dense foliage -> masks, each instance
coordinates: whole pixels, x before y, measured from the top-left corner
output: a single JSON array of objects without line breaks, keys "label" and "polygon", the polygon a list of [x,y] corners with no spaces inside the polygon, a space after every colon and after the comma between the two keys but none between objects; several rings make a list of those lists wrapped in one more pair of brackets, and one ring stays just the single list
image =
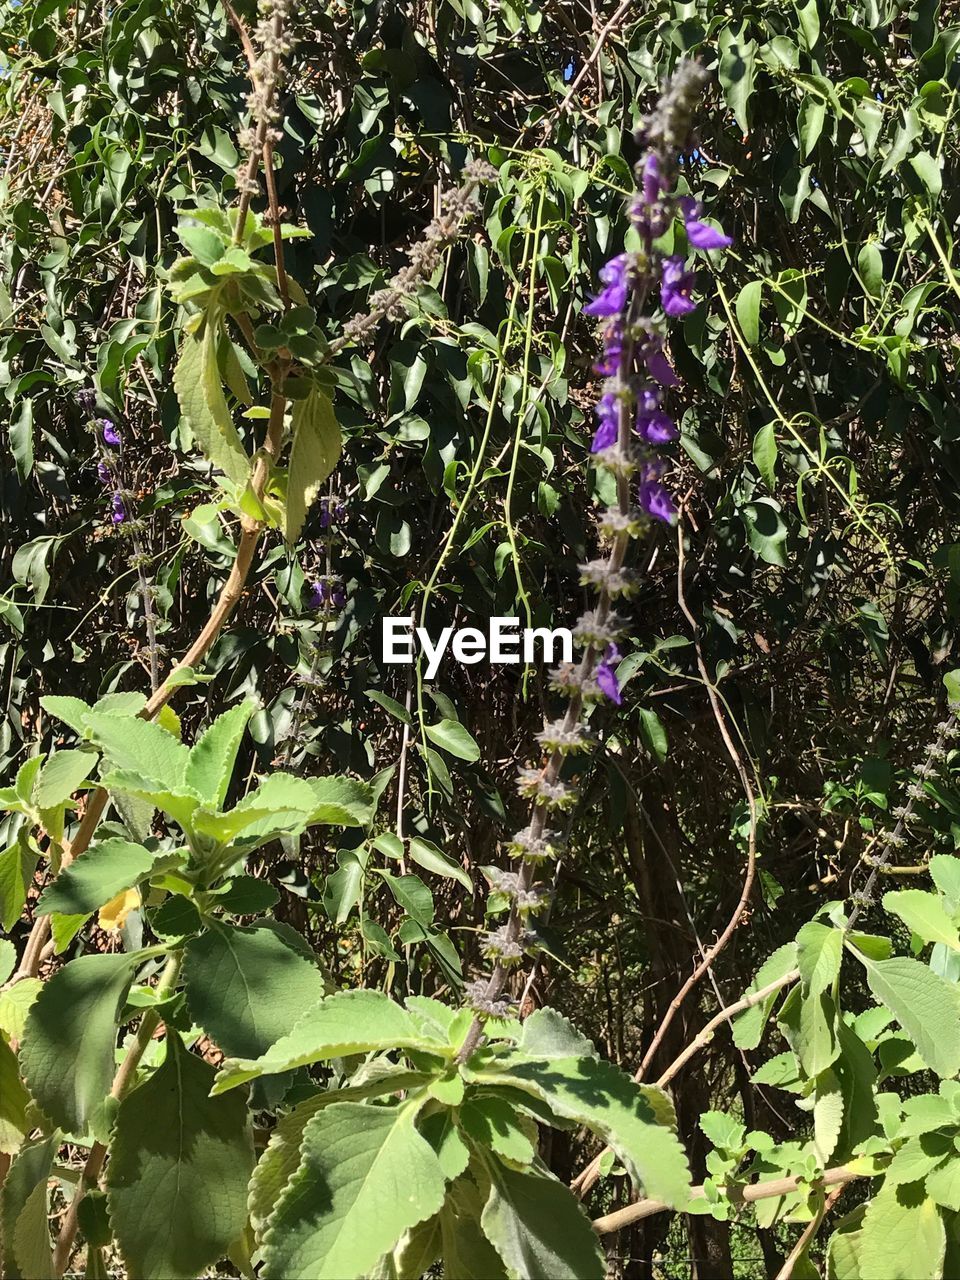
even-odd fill
[{"label": "dense foliage", "polygon": [[[0,797],[0,1271],[3,1275],[348,1277],[753,1277],[912,1280],[960,1275],[960,792],[955,767],[960,531],[957,65],[960,19],[938,0],[807,0],[789,5],[452,1],[315,5],[12,0],[3,10],[0,363],[3,410]],[[636,299],[644,272],[673,271],[674,305],[655,312],[680,383],[664,399],[680,438],[660,441],[674,517],[631,522],[634,478],[592,447],[614,312],[638,320],[628,295],[590,309],[625,249]],[[565,707],[545,664],[383,663],[381,619],[408,615],[433,633],[515,615],[524,627],[567,627],[614,595],[609,556],[639,570],[614,645],[586,643],[588,752],[568,753],[555,718]],[[692,141],[669,150],[648,123],[663,84],[691,57],[708,70]],[[668,220],[649,231],[631,200],[648,143],[674,171]],[[532,810],[560,832],[533,875],[506,871]],[[723,251],[697,252],[696,217],[734,239]]]}]

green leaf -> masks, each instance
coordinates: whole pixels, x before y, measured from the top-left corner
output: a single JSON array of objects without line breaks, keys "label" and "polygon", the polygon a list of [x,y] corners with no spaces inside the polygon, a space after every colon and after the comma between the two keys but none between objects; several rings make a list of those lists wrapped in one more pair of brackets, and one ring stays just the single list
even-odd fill
[{"label": "green leaf", "polygon": [[217,327],[212,314],[208,312],[198,332],[185,335],[173,377],[174,385],[181,411],[202,453],[213,466],[235,485],[244,486],[249,475],[251,463],[229,411],[222,387],[217,356]]},{"label": "green leaf", "polygon": [[745,342],[751,347],[756,347],[760,340],[760,311],[762,300],[763,280],[754,280],[747,283],[740,291],[735,302],[735,313]]},{"label": "green leaf", "polygon": [[593,1042],[579,1032],[572,1022],[563,1015],[548,1006],[534,1010],[523,1022],[521,1035],[517,1045],[518,1051],[531,1058],[547,1059],[597,1056]]},{"label": "green leaf", "polygon": [[199,795],[205,803],[218,809],[222,808],[227,793],[240,743],[248,721],[256,710],[256,704],[248,699],[218,717],[205,731],[190,751],[184,777],[185,784]]},{"label": "green leaf", "polygon": [[730,107],[743,134],[749,133],[750,121],[749,105],[754,86],[757,45],[755,41],[746,39],[747,23],[742,23],[738,32],[731,24],[725,25],[719,33],[718,42],[719,55],[718,76],[726,103]]},{"label": "green leaf", "polygon": [[656,1108],[662,1105],[663,1093],[650,1086],[640,1086],[612,1065],[593,1056],[532,1061],[519,1054],[509,1054],[473,1068],[471,1063],[464,1069],[466,1078],[480,1084],[499,1084],[520,1089],[544,1101],[556,1115],[585,1124],[615,1151],[637,1187],[643,1187],[644,1193],[674,1206],[684,1202],[690,1179],[686,1156],[672,1127],[658,1121]]},{"label": "green leaf", "polygon": [[216,902],[224,912],[236,915],[255,915],[267,910],[278,902],[280,897],[279,893],[267,880],[247,875],[240,875],[232,878],[225,889],[217,893]]},{"label": "green leaf", "polygon": [[896,957],[874,963],[858,952],[854,953],[866,969],[868,985],[875,998],[893,1013],[905,1033],[910,1037],[923,1061],[941,1077],[952,1078],[960,1069],[960,996],[955,988],[924,965],[907,957]]},{"label": "green leaf", "polygon": [[820,21],[817,0],[805,0],[805,3],[796,5],[801,42],[804,48],[809,52],[813,51],[820,37]]},{"label": "green leaf", "polygon": [[797,968],[799,969],[805,998],[818,996],[832,987],[839,974],[843,948],[843,934],[839,929],[813,921],[803,926],[797,936]]},{"label": "green leaf", "polygon": [[[741,1049],[754,1049],[758,1047],[774,1004],[781,994],[775,991],[762,1002],[749,1008],[732,1020],[732,1034],[735,1045]],[[776,950],[761,967],[745,994],[749,995],[760,990],[783,976],[796,967],[797,948],[795,943],[791,942]]]},{"label": "green leaf", "polygon": [[816,1078],[813,1113],[814,1127],[814,1145],[819,1163],[825,1167],[837,1146],[844,1121],[844,1099],[839,1080],[833,1069],[828,1068]]},{"label": "green leaf", "polygon": [[474,890],[473,884],[466,872],[433,843],[420,837],[412,837],[409,842],[409,855],[412,860],[424,869],[446,878],[456,879],[471,895]]},{"label": "green leaf", "polygon": [[44,1114],[59,1127],[78,1136],[85,1133],[113,1083],[118,1020],[136,967],[143,957],[136,954],[83,955],[67,964],[45,983],[28,1015],[20,1054],[22,1074],[30,1092]]},{"label": "green leaf", "polygon": [[47,1186],[59,1143],[59,1137],[55,1136],[23,1148],[13,1161],[0,1188],[0,1233],[2,1272],[6,1280],[52,1280],[55,1275],[50,1245]]},{"label": "green leaf", "polygon": [[8,939],[0,939],[0,987],[4,984],[13,972],[17,963],[16,949]]},{"label": "green leaf", "polygon": [[188,748],[157,724],[134,717],[121,716],[94,710],[87,715],[88,730],[102,747],[114,765],[126,775],[137,774],[162,788],[175,792],[184,782],[189,753]]},{"label": "green leaf", "polygon": [[754,438],[752,452],[753,461],[766,485],[772,493],[776,487],[776,464],[778,456],[778,450],[775,423],[771,422],[760,429]]},{"label": "green leaf", "polygon": [[17,1057],[4,1038],[0,1037],[0,1154],[12,1154],[19,1149],[25,1137],[34,1125],[27,1113],[31,1098],[20,1080]]},{"label": "green leaf", "polygon": [[39,858],[36,846],[29,838],[25,829],[21,829],[18,839],[0,854],[0,926],[6,931],[12,930],[22,913]]},{"label": "green leaf", "polygon": [[62,870],[55,880],[45,888],[37,903],[37,914],[88,915],[125,890],[133,887],[148,874],[160,855],[118,837],[113,837],[93,846]]},{"label": "green leaf", "polygon": [[169,1033],[163,1063],[147,1081],[131,1092],[120,1104],[107,1172],[107,1185],[111,1223],[129,1276],[188,1280],[221,1259],[243,1230],[246,1220],[247,1184],[253,1168],[253,1143],[246,1105],[240,1094],[230,1098],[208,1097],[215,1071],[187,1050],[176,1033]]},{"label": "green leaf", "polygon": [[960,1156],[950,1160],[935,1169],[927,1176],[925,1185],[927,1194],[938,1204],[954,1212],[960,1211]]},{"label": "green leaf", "polygon": [[529,1172],[519,1173],[492,1158],[487,1164],[491,1177],[491,1190],[481,1218],[483,1232],[499,1254],[509,1274],[529,1280],[603,1280],[605,1273],[604,1257],[598,1239],[578,1200],[569,1189],[540,1164]]},{"label": "green leaf", "polygon": [[329,396],[315,388],[306,399],[294,401],[291,424],[293,439],[289,462],[284,518],[284,535],[289,545],[295,543],[299,537],[308,510],[317,497],[320,487],[338,464],[342,448],[342,438]]},{"label": "green leaf", "polygon": [[666,730],[659,716],[650,708],[638,707],[640,717],[639,726],[641,738],[648,749],[658,762],[663,763],[667,757],[669,744]]},{"label": "green leaf", "polygon": [[936,1204],[924,1194],[922,1184],[898,1187],[885,1183],[869,1203],[863,1219],[858,1252],[859,1280],[941,1280],[946,1241],[944,1226]]},{"label": "green leaf", "polygon": [[925,942],[939,943],[960,952],[960,934],[936,895],[922,890],[909,889],[885,893],[883,900],[884,909],[896,915],[916,934]]},{"label": "green leaf", "polygon": [[163,788],[161,783],[126,770],[114,769],[101,778],[102,784],[106,789],[147,805],[151,816],[154,809],[160,809],[186,831],[192,828],[195,815],[200,805],[199,797],[188,795],[184,789],[173,791]]},{"label": "green leaf", "polygon": [[313,792],[313,804],[309,820],[310,824],[317,824],[348,827],[365,826],[371,821],[375,804],[372,789],[368,784],[337,776],[306,779]]},{"label": "green leaf", "polygon": [[862,1239],[862,1222],[866,1206],[860,1205],[841,1220],[828,1242],[826,1280],[861,1280],[859,1262]]},{"label": "green leaf", "polygon": [[801,146],[801,159],[806,160],[817,144],[822,134],[826,116],[827,102],[813,95],[807,95],[802,102],[798,120],[798,133]]},{"label": "green leaf", "polygon": [[859,274],[868,295],[874,298],[878,298],[882,296],[884,285],[883,262],[881,251],[876,242],[870,241],[861,248],[858,255],[857,264]]},{"label": "green leaf", "polygon": [[700,1116],[699,1126],[709,1141],[717,1147],[727,1151],[737,1151],[743,1146],[746,1132],[745,1127],[728,1114],[716,1111],[708,1111]]},{"label": "green leaf", "polygon": [[70,798],[82,782],[86,780],[97,764],[98,756],[90,751],[72,750],[61,750],[51,756],[41,771],[34,790],[34,801],[39,809],[48,809],[58,806]]},{"label": "green leaf", "polygon": [[283,933],[284,926],[262,921],[244,928],[218,923],[187,943],[185,950],[184,977],[188,1009],[194,1022],[203,1027],[224,1052],[233,1057],[258,1058],[287,1033],[304,1011],[317,1003],[324,996],[325,984],[319,968],[303,953],[298,935],[293,936],[298,945],[292,946]]},{"label": "green leaf", "polygon": [[482,1232],[480,1221],[485,1201],[471,1177],[462,1177],[450,1186],[445,1203],[440,1215],[441,1247],[444,1276],[464,1280],[508,1280],[499,1255]]},{"label": "green leaf", "polygon": [[305,1100],[281,1117],[271,1134],[267,1148],[257,1164],[250,1185],[249,1207],[252,1227],[260,1242],[280,1195],[299,1165],[306,1126],[318,1111],[332,1104],[355,1101],[418,1088],[426,1084],[432,1078],[424,1073],[411,1072],[380,1059],[381,1071],[371,1080],[360,1085],[320,1092]]},{"label": "green leaf", "polygon": [[503,1098],[496,1095],[475,1092],[470,1095],[460,1108],[459,1115],[464,1131],[474,1140],[483,1144],[513,1164],[530,1165],[536,1154],[536,1127],[532,1122],[521,1119],[515,1109]]},{"label": "green leaf", "polygon": [[430,740],[454,756],[470,763],[475,762],[480,757],[480,749],[470,734],[459,722],[448,719],[442,719],[437,724],[425,726],[425,733]]},{"label": "green leaf", "polygon": [[395,1107],[367,1106],[351,1103],[338,1103],[321,1110],[305,1127],[301,1165],[282,1193],[263,1242],[264,1276],[269,1280],[356,1280],[369,1274],[381,1256],[393,1248],[405,1231],[437,1213],[443,1204],[445,1185],[438,1158],[414,1126],[419,1102]]},{"label": "green leaf", "polygon": [[434,904],[433,897],[428,887],[415,875],[395,876],[381,868],[375,868],[376,873],[384,880],[396,902],[402,907],[413,920],[423,927],[431,926],[434,918]]},{"label": "green leaf", "polygon": [[230,1059],[225,1062],[215,1085],[215,1092],[220,1093],[261,1075],[283,1072],[331,1058],[378,1049],[417,1048],[436,1051],[436,1046],[426,1039],[410,1013],[378,991],[360,989],[335,994],[323,1000],[304,1014],[287,1035],[278,1040],[267,1053],[255,1060]]}]

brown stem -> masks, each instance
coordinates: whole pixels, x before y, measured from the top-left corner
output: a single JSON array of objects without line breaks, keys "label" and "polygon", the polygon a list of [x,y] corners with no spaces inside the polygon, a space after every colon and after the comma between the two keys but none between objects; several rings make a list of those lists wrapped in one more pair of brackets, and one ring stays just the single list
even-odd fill
[{"label": "brown stem", "polygon": [[[593,1229],[599,1234],[609,1234],[648,1217],[671,1210],[671,1206],[654,1199],[644,1199],[592,1221]],[[730,1199],[736,1203],[751,1203],[765,1199],[782,1197],[798,1190],[808,1179],[802,1176],[794,1176],[759,1182],[740,1189],[731,1187],[729,1191]],[[845,1166],[839,1166],[825,1171],[822,1176],[815,1180],[815,1184],[824,1188],[843,1186],[855,1180],[873,1175],[854,1171]],[[691,1200],[701,1200],[707,1197],[702,1185],[691,1189],[690,1196]]]}]

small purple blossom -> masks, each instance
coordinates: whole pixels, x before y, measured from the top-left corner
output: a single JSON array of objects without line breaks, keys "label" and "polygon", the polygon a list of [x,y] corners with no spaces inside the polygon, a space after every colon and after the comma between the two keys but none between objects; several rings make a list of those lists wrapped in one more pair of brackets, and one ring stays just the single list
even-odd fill
[{"label": "small purple blossom", "polygon": [[658,335],[651,335],[641,349],[641,356],[648,371],[653,378],[664,386],[673,387],[678,385],[679,380],[663,350],[663,338]]},{"label": "small purple blossom", "polygon": [[611,664],[619,661],[621,656],[619,649],[615,643],[610,643],[607,647],[603,658],[597,665],[594,673],[597,685],[604,695],[618,706],[622,704],[622,695],[616,673]]},{"label": "small purple blossom", "polygon": [[342,521],[346,513],[346,505],[337,497],[323,497],[320,502],[320,522],[321,528],[329,528]]},{"label": "small purple blossom", "polygon": [[642,194],[644,202],[648,205],[652,205],[659,197],[661,190],[661,168],[658,156],[652,151],[647,154],[642,173]]},{"label": "small purple blossom", "polygon": [[102,437],[105,444],[112,447],[120,446],[121,438],[119,433],[114,425],[109,419],[102,418],[98,420],[102,430]]},{"label": "small purple blossom", "polygon": [[616,319],[607,326],[603,336],[603,355],[594,367],[595,372],[604,377],[613,377],[618,373],[623,353],[624,337],[622,320]]},{"label": "small purple blossom", "polygon": [[112,509],[111,519],[114,525],[118,525],[122,523],[127,519],[127,515],[122,496],[118,493],[113,494],[111,503]]},{"label": "small purple blossom", "polygon": [[639,434],[649,443],[658,445],[668,443],[677,439],[679,434],[673,419],[664,411],[659,409],[648,413],[641,412],[637,416],[636,426]]},{"label": "small purple blossom", "polygon": [[701,250],[712,250],[730,247],[733,242],[725,233],[701,220],[701,209],[698,203],[690,197],[684,197],[680,203],[684,218],[687,237],[691,247]]},{"label": "small purple blossom", "polygon": [[649,517],[669,524],[676,513],[677,509],[667,489],[659,482],[660,468],[655,464],[649,464],[643,469],[638,498],[640,507]]},{"label": "small purple blossom", "polygon": [[583,307],[584,314],[599,317],[612,317],[621,315],[625,309],[630,287],[630,272],[632,261],[632,255],[623,253],[610,260],[600,271],[600,279],[606,287],[590,302]]},{"label": "small purple blossom", "polygon": [[112,483],[112,477],[110,469],[106,461],[101,459],[97,465],[97,474],[100,481],[106,485]]},{"label": "small purple blossom", "polygon": [[696,303],[692,300],[691,295],[695,280],[694,272],[685,270],[684,260],[677,256],[664,259],[661,283],[661,301],[667,315],[673,318],[678,318],[688,314],[695,309]]},{"label": "small purple blossom", "polygon": [[616,442],[618,431],[618,424],[619,408],[617,395],[612,392],[606,392],[601,398],[596,407],[595,411],[599,420],[597,429],[591,448],[592,453],[601,452],[610,447]]},{"label": "small purple blossom", "polygon": [[310,600],[310,607],[314,609],[342,608],[346,601],[345,589],[339,579],[325,577],[317,580],[312,584]]}]

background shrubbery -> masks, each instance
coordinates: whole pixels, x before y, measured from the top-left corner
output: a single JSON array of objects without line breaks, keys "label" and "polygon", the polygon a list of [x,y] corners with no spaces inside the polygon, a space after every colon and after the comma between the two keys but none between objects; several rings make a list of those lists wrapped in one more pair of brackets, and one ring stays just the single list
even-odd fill
[{"label": "background shrubbery", "polygon": [[[316,506],[294,552],[272,535],[234,619],[205,666],[213,682],[183,690],[176,708],[190,740],[216,707],[251,693],[261,700],[234,784],[275,763],[307,775],[348,770],[370,780],[402,758],[406,829],[461,861],[479,890],[433,876],[416,920],[352,854],[350,832],[289,842],[260,868],[283,892],[275,914],[302,929],[337,981],[449,996],[481,966],[475,940],[484,911],[480,866],[502,861],[496,844],[519,824],[514,771],[531,757],[548,694],[542,670],[445,665],[436,681],[379,664],[380,617],[407,612],[463,627],[513,613],[536,624],[569,625],[585,604],[575,569],[596,544],[592,510],[607,481],[586,464],[596,395],[596,335],[579,308],[625,233],[636,125],[681,55],[694,54],[715,72],[682,173],[736,242],[719,276],[701,272],[702,305],[675,330],[671,349],[684,386],[673,489],[683,501],[679,525],[648,540],[624,667],[624,707],[593,716],[604,741],[576,812],[548,929],[554,957],[539,964],[526,1001],[561,1008],[612,1059],[633,1071],[682,981],[733,913],[743,885],[748,817],[735,755],[759,798],[758,876],[743,922],[669,1030],[651,1078],[820,906],[862,889],[871,851],[924,756],[947,702],[942,676],[958,664],[960,465],[957,359],[958,272],[957,13],[949,3],[651,4],[384,2],[300,6],[276,156],[283,218],[312,232],[287,244],[287,261],[330,339],[395,270],[469,157],[492,160],[500,178],[410,315],[334,361],[345,454],[330,484],[332,527]],[[0,383],[3,420],[0,775],[63,732],[39,707],[43,694],[97,695],[149,686],[152,642],[163,670],[201,628],[230,563],[230,532],[210,511],[209,467],[183,450],[171,373],[181,321],[164,288],[180,207],[233,198],[248,85],[242,51],[219,3],[127,0],[108,5],[29,0],[5,9],[0,211]],[[695,1217],[672,1227],[663,1215],[611,1236],[623,1275],[773,1276],[790,1234]],[[673,1085],[696,1182],[708,1147],[697,1117],[715,1107],[786,1140],[799,1115],[771,1089],[746,1087],[753,1063],[722,1033]],[[911,865],[957,844],[960,792],[948,767],[929,784],[899,861]],[[84,394],[117,424],[129,520],[113,525]],[[559,1132],[549,1153],[552,1170],[569,1179],[594,1150]],[[341,578],[347,603],[326,626],[311,587],[324,574]],[[460,721],[480,748],[443,753],[427,729],[442,719]],[[597,1212],[627,1201],[629,1188],[613,1178],[594,1192]],[[383,802],[396,807],[396,773]]]}]

